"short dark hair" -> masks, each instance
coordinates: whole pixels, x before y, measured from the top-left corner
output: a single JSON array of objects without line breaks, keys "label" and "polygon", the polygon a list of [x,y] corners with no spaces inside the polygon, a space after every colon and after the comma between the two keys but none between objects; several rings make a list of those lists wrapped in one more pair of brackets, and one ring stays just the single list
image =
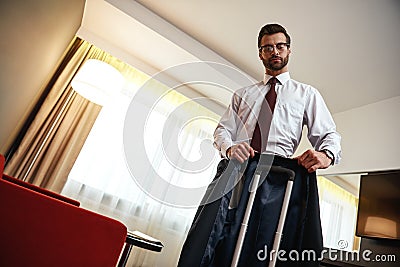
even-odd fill
[{"label": "short dark hair", "polygon": [[263,26],[260,31],[258,37],[258,48],[260,48],[261,44],[261,40],[264,35],[269,35],[277,33],[282,33],[285,35],[286,39],[286,42],[290,47],[291,39],[289,35],[284,27],[278,24],[268,24],[264,26]]}]

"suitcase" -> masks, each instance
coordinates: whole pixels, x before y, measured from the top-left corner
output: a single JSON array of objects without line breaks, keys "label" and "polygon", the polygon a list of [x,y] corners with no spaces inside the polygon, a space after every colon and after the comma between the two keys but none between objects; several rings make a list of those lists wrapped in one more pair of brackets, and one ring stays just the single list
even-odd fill
[{"label": "suitcase", "polygon": [[[259,185],[262,173],[275,172],[284,174],[288,176],[288,180],[281,210],[277,228],[273,244],[272,251],[277,252],[279,248],[282,236],[283,229],[285,221],[294,180],[295,174],[292,170],[278,166],[272,166],[273,156],[269,154],[261,154],[260,158],[251,183],[249,190],[250,192],[243,220],[241,226],[235,249],[231,265],[231,267],[236,267],[238,264],[242,248],[248,225],[248,223],[253,205],[257,189]],[[276,257],[277,253],[273,253],[274,256],[270,259],[268,267],[275,267],[277,258]]]}]

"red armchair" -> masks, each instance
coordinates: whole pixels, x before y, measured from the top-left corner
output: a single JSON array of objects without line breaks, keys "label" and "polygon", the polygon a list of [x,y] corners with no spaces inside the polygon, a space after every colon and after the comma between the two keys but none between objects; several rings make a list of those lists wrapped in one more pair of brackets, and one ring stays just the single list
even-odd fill
[{"label": "red armchair", "polygon": [[[156,251],[161,251],[162,243],[150,244],[127,234],[127,227],[118,221],[84,209],[79,207],[79,202],[62,196],[52,192],[3,174],[4,158],[1,154],[0,157],[0,266],[38,266],[42,267],[49,266],[71,267],[84,266],[108,267],[116,266],[120,258],[119,266],[124,266],[132,246],[133,245]],[[124,252],[121,253],[124,246]]]}]

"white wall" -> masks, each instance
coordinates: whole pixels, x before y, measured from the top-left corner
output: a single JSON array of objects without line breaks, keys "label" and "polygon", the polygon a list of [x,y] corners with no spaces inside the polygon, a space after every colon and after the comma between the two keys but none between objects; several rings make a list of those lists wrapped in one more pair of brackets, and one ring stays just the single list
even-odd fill
[{"label": "white wall", "polygon": [[0,32],[2,40],[0,44],[1,57],[0,68],[0,153],[4,154],[7,150],[36,102],[43,88],[54,71],[61,57],[73,38],[81,23],[84,8],[85,0],[78,0],[70,1],[60,0],[6,1],[2,0],[0,4]]},{"label": "white wall", "polygon": [[337,125],[337,129],[342,136],[342,160],[340,164],[319,173],[327,174],[361,172],[379,170],[400,169],[400,97],[396,97],[347,111],[335,114],[334,119]]}]

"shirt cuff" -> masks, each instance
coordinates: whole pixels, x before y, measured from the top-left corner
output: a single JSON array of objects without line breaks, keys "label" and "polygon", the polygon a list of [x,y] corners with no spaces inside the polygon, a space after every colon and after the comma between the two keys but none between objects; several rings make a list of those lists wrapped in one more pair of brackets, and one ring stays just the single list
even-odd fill
[{"label": "shirt cuff", "polygon": [[221,146],[221,155],[226,158],[229,159],[226,153],[227,153],[227,150],[234,144],[232,143],[222,143]]}]

